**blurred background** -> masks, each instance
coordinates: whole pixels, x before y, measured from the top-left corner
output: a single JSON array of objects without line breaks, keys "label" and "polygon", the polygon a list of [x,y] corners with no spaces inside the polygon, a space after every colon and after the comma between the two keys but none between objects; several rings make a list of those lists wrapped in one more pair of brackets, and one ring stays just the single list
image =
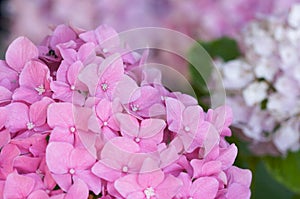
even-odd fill
[{"label": "blurred background", "polygon": [[[232,60],[244,55],[246,51],[240,43],[245,28],[254,20],[276,16],[285,16],[290,10],[291,6],[300,1],[295,0],[170,0],[56,0],[2,0],[0,4],[1,8],[0,17],[0,58],[4,59],[6,49],[10,42],[19,36],[24,35],[37,44],[41,42],[44,37],[52,32],[56,25],[63,23],[89,30],[105,23],[113,27],[119,32],[134,28],[151,26],[169,28],[183,33],[198,41],[216,61],[225,62]],[[300,155],[298,151],[289,152],[285,154],[275,155],[271,153],[257,154],[249,146],[250,140],[244,135],[240,128],[233,128],[234,135],[228,141],[236,143],[239,148],[239,154],[235,165],[251,169],[253,173],[252,192],[252,198],[280,198],[293,199],[300,198]],[[162,53],[157,56],[159,60],[174,67],[188,76],[199,98],[199,103],[205,107],[210,107],[203,98],[207,93],[206,86],[199,76],[195,75],[188,65],[180,60],[171,58]],[[164,44],[177,49],[178,45],[175,41]],[[159,42],[166,42],[162,38]],[[263,147],[270,147],[267,143]]]}]

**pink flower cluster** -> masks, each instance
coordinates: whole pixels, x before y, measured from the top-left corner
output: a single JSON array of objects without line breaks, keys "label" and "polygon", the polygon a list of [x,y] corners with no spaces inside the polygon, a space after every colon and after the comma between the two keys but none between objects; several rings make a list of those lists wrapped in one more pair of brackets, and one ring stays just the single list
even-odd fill
[{"label": "pink flower cluster", "polygon": [[254,152],[259,153],[267,153],[277,155],[283,155],[290,151],[298,151],[300,148],[300,81],[299,52],[300,48],[299,44],[300,40],[300,4],[294,4],[287,14],[278,16],[274,15],[268,17],[260,18],[249,24],[241,36],[240,43],[244,51],[244,56],[238,59],[229,61],[220,67],[223,77],[223,81],[228,94],[228,104],[233,108],[233,112],[238,115],[233,122],[234,126],[239,127],[247,137],[252,139]]},{"label": "pink flower cluster", "polygon": [[147,26],[156,26],[170,28],[184,33],[194,38],[211,39],[225,35],[230,36],[236,36],[243,27],[256,16],[262,14],[267,14],[275,12],[285,12],[290,5],[300,0],[219,0],[212,1],[204,0],[192,0],[188,1],[174,0],[145,1],[135,0],[128,1],[112,0],[87,0],[83,1],[71,0],[34,0],[30,1],[14,0],[9,0],[7,8],[12,22],[10,30],[14,37],[18,35],[25,35],[34,41],[40,41],[44,35],[49,32],[49,25],[72,22],[71,23],[77,26],[89,29],[94,28],[100,23],[108,24],[118,28],[119,32],[127,29]]},{"label": "pink flower cluster", "polygon": [[156,69],[142,67],[145,62],[146,54],[141,55],[123,47],[116,31],[107,26],[101,26],[91,32],[63,25],[58,25],[52,35],[46,38],[41,46],[36,46],[25,37],[19,37],[8,47],[5,61],[1,61],[0,70],[0,185],[0,198],[24,198],[35,199],[46,198],[85,199],[91,196],[97,198],[143,198],[148,199],[187,198],[191,199],[212,198],[250,198],[251,171],[232,166],[237,154],[237,146],[226,142],[225,137],[231,135],[230,125],[232,117],[229,107],[222,107],[204,112],[195,99],[182,93],[169,91],[161,83],[160,72]]}]

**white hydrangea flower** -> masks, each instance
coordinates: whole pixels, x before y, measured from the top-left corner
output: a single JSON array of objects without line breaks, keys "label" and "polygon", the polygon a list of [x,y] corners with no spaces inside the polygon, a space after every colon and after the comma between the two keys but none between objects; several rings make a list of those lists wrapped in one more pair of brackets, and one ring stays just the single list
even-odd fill
[{"label": "white hydrangea flower", "polygon": [[254,82],[249,85],[243,92],[243,96],[245,101],[248,106],[252,106],[263,101],[267,96],[268,85],[266,82],[262,81],[260,82]]},{"label": "white hydrangea flower", "polygon": [[288,24],[293,27],[296,28],[298,28],[300,25],[300,4],[296,4],[293,6],[292,7],[288,16]]},{"label": "white hydrangea flower", "polygon": [[297,50],[297,49],[292,46],[284,44],[281,47],[280,45],[279,52],[282,64],[281,67],[282,68],[284,69],[289,68],[295,64],[299,63],[299,54]]},{"label": "white hydrangea flower", "polygon": [[286,95],[286,93],[290,93],[287,95],[292,96],[299,94],[299,87],[297,83],[293,78],[288,75],[290,74],[286,74],[286,75],[278,77],[276,80],[276,83],[275,81],[274,86],[277,91],[278,92],[284,94],[282,95]]},{"label": "white hydrangea flower", "polygon": [[245,86],[254,79],[254,75],[252,69],[253,67],[248,64],[245,61],[237,59],[226,63],[223,66],[222,64],[223,72],[223,77],[224,86],[229,89],[237,89],[242,88]]},{"label": "white hydrangea flower", "polygon": [[300,125],[299,127],[300,122],[299,120],[297,121],[293,120],[289,120],[281,125],[281,126],[276,132],[274,136],[274,143],[275,145],[279,150],[281,152],[284,154],[290,149],[294,150],[292,151],[299,150],[300,146],[299,140],[300,138],[299,129],[300,131]]},{"label": "white hydrangea flower", "polygon": [[[239,41],[244,53],[243,57],[223,64],[220,69],[223,76],[225,88],[228,90],[228,102],[233,105],[233,112],[238,115],[233,122],[234,125],[242,130],[247,137],[251,138],[254,144],[272,142],[283,155],[288,151],[299,150],[300,142],[300,41],[300,4],[295,4],[286,15],[262,17],[253,22],[246,27]],[[266,153],[272,153],[267,148]]]},{"label": "white hydrangea flower", "polygon": [[273,63],[270,62],[270,60],[264,58],[260,60],[259,61],[254,69],[255,74],[257,78],[263,78],[268,81],[272,81],[272,80],[277,72],[278,71],[278,67]]}]

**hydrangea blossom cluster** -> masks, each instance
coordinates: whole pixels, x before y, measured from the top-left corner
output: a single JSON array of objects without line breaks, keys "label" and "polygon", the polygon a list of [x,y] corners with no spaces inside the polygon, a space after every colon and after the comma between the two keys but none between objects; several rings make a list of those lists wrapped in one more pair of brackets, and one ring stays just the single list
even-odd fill
[{"label": "hydrangea blossom cluster", "polygon": [[138,0],[124,1],[114,0],[87,0],[83,1],[69,0],[60,1],[58,0],[34,0],[29,2],[25,2],[21,0],[9,0],[7,9],[12,20],[11,31],[14,37],[18,35],[25,35],[35,41],[41,40],[42,36],[49,33],[48,25],[72,22],[77,26],[89,29],[95,28],[100,23],[106,23],[118,28],[118,32],[132,28],[148,26],[156,26],[170,28],[184,33],[194,38],[210,39],[225,35],[230,36],[235,36],[245,24],[252,20],[256,16],[260,14],[267,14],[275,12],[285,12],[292,3],[300,0],[266,0],[262,1],[258,0],[220,0],[216,1],[198,0],[183,1],[178,0],[140,1]]},{"label": "hydrangea blossom cluster", "polygon": [[87,31],[64,25],[58,25],[52,35],[47,37],[41,46],[36,46],[27,38],[19,37],[8,47],[5,61],[1,61],[0,106],[0,198],[30,198],[75,199],[98,198],[108,199],[117,198],[143,198],[147,199],[188,198],[250,198],[251,171],[233,166],[237,153],[237,146],[225,142],[225,136],[231,136],[230,126],[232,118],[231,110],[226,106],[204,112],[193,97],[177,92],[171,92],[162,85],[160,72],[156,69],[143,67],[147,53],[141,55],[123,47],[116,31],[109,26],[103,25],[92,31]]},{"label": "hydrangea blossom cluster", "polygon": [[285,154],[288,151],[294,151],[299,150],[300,146],[300,85],[300,71],[299,65],[300,57],[298,52],[300,48],[299,44],[300,40],[300,4],[295,4],[287,15],[281,16],[273,16],[266,18],[259,19],[249,25],[243,34],[240,43],[244,51],[244,57],[223,64],[221,68],[225,86],[228,92],[228,101],[232,106],[235,113],[240,116],[235,118],[234,125],[242,129],[245,135],[252,139],[255,145],[261,145],[264,147],[256,147],[259,153]]}]

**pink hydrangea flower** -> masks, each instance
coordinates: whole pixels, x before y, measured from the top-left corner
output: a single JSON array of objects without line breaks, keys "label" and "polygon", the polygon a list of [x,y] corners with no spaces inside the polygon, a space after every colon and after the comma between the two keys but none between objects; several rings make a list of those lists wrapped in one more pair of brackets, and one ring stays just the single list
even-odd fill
[{"label": "pink hydrangea flower", "polygon": [[33,103],[40,100],[44,97],[47,96],[47,97],[51,96],[50,83],[51,82],[50,73],[48,67],[42,63],[37,61],[29,61],[31,62],[27,62],[24,68],[20,74],[20,78],[19,81],[20,87],[16,89],[16,90],[12,96],[13,100],[17,100],[24,101],[28,103]]},{"label": "pink hydrangea flower", "polygon": [[101,180],[94,175],[90,170],[92,166],[95,162],[95,159],[85,149],[75,148],[69,143],[57,142],[52,142],[47,146],[46,157],[46,161],[51,172],[53,177],[61,188],[66,191],[71,187],[72,181],[79,179],[83,180],[92,191],[97,195],[100,193],[101,187]]},{"label": "pink hydrangea flower", "polygon": [[171,198],[175,196],[179,189],[182,185],[182,182],[178,179],[171,175],[165,175],[161,170],[157,170],[149,173],[134,174],[130,174],[119,179],[114,183],[116,188],[124,198],[140,198],[151,199],[152,197],[161,198]]},{"label": "pink hydrangea flower", "polygon": [[[116,31],[107,25],[101,26],[95,30],[87,31],[59,24],[54,31],[38,48],[26,38],[21,37],[12,43],[6,54],[6,60],[0,63],[0,78],[0,89],[4,91],[0,98],[0,194],[7,198],[40,198],[63,199],[99,197],[108,199],[119,198],[203,198],[235,198],[237,193],[242,199],[250,197],[251,172],[233,166],[238,150],[234,144],[229,145],[224,138],[231,135],[230,126],[232,119],[232,114],[229,107],[222,107],[204,112],[193,97],[181,93],[167,90],[162,83],[160,71],[156,69],[149,69],[142,67],[146,62],[147,51],[142,55],[122,46]],[[21,55],[19,59],[11,59],[17,55]]]}]

